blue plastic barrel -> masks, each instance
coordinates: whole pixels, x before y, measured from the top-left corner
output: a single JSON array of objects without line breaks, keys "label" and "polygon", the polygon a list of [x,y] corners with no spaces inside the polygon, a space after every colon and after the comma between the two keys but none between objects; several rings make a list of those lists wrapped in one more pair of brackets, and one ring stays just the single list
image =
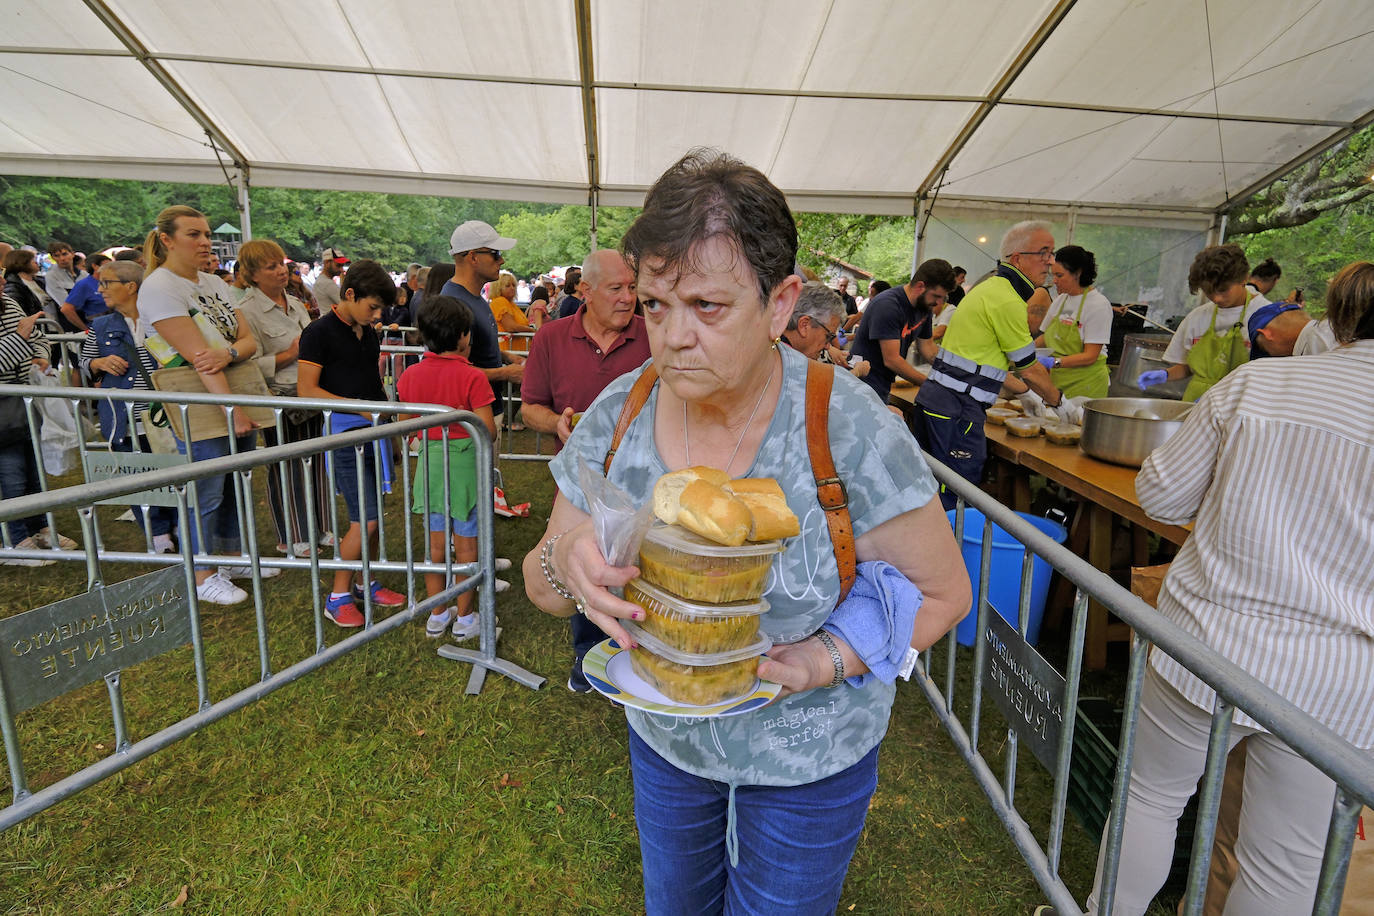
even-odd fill
[{"label": "blue plastic barrel", "polygon": [[[993,524],[988,601],[1015,628],[1018,624],[1019,602],[1024,546],[999,526]],[[964,532],[961,550],[972,585],[975,606],[957,627],[957,638],[961,645],[972,646],[976,637],[977,609],[983,533],[985,520],[981,512],[966,507],[964,515]],[[1033,558],[1027,642],[1033,645],[1038,642],[1053,567],[1046,560],[1037,555]],[[1016,513],[1020,517],[1057,542],[1061,543],[1067,538],[1067,529],[1051,520],[1026,513]],[[949,510],[947,516],[952,527],[955,523],[955,511]]]}]

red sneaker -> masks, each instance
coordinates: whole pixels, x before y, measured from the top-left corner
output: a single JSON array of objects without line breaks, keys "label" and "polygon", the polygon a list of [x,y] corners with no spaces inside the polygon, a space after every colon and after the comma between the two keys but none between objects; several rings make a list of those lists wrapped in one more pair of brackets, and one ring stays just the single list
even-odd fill
[{"label": "red sneaker", "polygon": [[[389,607],[398,607],[405,606],[408,602],[406,597],[381,585],[378,581],[372,580],[371,589],[372,602],[374,606]],[[359,586],[354,586],[353,595],[355,602],[360,603],[364,601],[362,590]]]},{"label": "red sneaker", "polygon": [[365,618],[359,611],[350,596],[344,595],[337,598],[330,597],[326,600],[325,615],[340,628],[354,628],[364,626]]}]

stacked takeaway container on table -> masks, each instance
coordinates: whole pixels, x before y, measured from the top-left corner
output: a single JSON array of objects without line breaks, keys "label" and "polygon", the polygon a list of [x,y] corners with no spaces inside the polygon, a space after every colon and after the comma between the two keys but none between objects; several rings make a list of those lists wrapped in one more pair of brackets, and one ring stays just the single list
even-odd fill
[{"label": "stacked takeaway container on table", "polygon": [[760,630],[760,618],[770,606],[763,596],[773,561],[782,548],[780,539],[799,534],[799,525],[775,479],[729,479],[725,473],[707,466],[666,473],[655,486],[652,508],[658,521],[647,533],[639,552],[640,577],[627,584],[624,598],[644,608],[643,621],[625,625],[639,646],[629,654],[634,673],[673,702],[695,706],[712,706],[749,693],[756,687],[759,656],[773,645]]}]

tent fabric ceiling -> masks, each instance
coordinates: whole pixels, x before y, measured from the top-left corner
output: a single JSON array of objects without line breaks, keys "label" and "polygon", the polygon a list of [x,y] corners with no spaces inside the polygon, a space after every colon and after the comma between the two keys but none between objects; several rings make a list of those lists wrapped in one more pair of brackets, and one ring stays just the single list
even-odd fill
[{"label": "tent fabric ceiling", "polygon": [[246,167],[252,184],[471,196],[570,203],[635,204],[662,169],[694,145],[720,146],[765,171],[798,209],[911,214],[918,198],[938,192],[940,205],[1064,208],[1205,220],[1287,166],[1374,121],[1374,3],[1357,0],[968,0],[956,6],[924,0],[487,0],[291,0],[0,0],[1,172],[217,182],[227,169]]}]

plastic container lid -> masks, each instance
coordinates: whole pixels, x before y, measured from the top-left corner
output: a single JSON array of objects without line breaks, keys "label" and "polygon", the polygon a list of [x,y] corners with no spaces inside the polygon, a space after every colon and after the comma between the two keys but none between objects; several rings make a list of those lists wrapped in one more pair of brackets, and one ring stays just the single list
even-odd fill
[{"label": "plastic container lid", "polygon": [[699,556],[728,557],[732,558],[762,556],[781,552],[782,546],[779,540],[746,543],[737,547],[722,545],[697,535],[677,525],[666,525],[657,521],[645,535],[645,539],[661,547]]},{"label": "plastic container lid", "polygon": [[693,653],[680,650],[667,645],[632,621],[622,620],[622,624],[639,646],[668,661],[684,665],[701,667],[725,664],[743,660],[760,655],[773,647],[773,641],[762,633],[757,640],[749,645],[738,649],[714,653]]},{"label": "plastic container lid", "polygon": [[667,591],[641,578],[636,578],[627,585],[627,600],[635,600],[628,597],[628,589],[632,587],[647,599],[657,604],[651,610],[664,616],[675,615],[687,619],[755,616],[765,614],[771,606],[766,599],[717,604],[689,600]]}]

